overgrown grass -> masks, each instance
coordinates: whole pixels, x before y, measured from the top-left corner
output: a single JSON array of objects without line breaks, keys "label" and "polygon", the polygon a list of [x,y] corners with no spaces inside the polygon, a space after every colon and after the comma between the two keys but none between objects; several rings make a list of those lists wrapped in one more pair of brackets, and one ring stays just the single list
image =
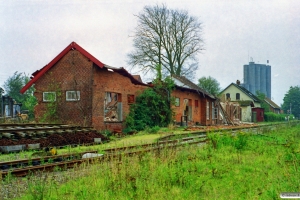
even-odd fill
[{"label": "overgrown grass", "polygon": [[[188,146],[175,150],[165,149],[158,153],[147,153],[143,156],[123,157],[121,161],[99,163],[89,166],[82,166],[83,170],[73,170],[73,179],[58,185],[56,179],[50,177],[45,181],[42,177],[40,182],[31,182],[31,189],[23,196],[17,199],[35,199],[39,197],[34,191],[38,191],[43,194],[43,199],[151,199],[267,199],[279,199],[280,192],[300,192],[300,148],[299,144],[300,134],[300,125],[292,127],[286,126],[258,134],[249,132],[226,133],[222,136],[210,132],[210,143],[203,147],[197,146]],[[41,186],[42,181],[48,183]],[[58,172],[63,176],[64,172]]]}]

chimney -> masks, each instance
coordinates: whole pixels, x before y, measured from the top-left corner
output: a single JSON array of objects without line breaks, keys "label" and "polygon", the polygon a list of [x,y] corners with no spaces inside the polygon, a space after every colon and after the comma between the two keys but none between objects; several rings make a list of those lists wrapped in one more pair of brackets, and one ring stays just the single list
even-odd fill
[{"label": "chimney", "polygon": [[238,79],[236,82],[237,85],[240,85],[240,81]]}]

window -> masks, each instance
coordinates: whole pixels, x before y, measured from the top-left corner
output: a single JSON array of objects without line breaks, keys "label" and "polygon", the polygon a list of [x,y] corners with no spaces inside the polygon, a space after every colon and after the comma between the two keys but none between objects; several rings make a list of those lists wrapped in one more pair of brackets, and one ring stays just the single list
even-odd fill
[{"label": "window", "polygon": [[230,93],[226,93],[226,100],[230,99]]},{"label": "window", "polygon": [[135,101],[135,96],[133,95],[128,94],[127,96],[127,100],[128,104],[133,104]]},{"label": "window", "polygon": [[214,113],[214,115],[213,119],[218,119],[218,106],[215,106],[213,111]]},{"label": "window", "polygon": [[199,105],[199,104],[198,100],[195,100],[195,107],[198,107]]},{"label": "window", "polygon": [[240,100],[240,93],[236,93],[236,100]]},{"label": "window", "polygon": [[66,91],[66,100],[69,101],[79,101],[80,99],[80,91]]},{"label": "window", "polygon": [[183,103],[184,109],[183,115],[184,115],[185,117],[186,115],[188,120],[192,120],[192,107],[191,103],[192,105],[192,100],[190,99],[184,99]]},{"label": "window", "polygon": [[209,107],[209,102],[206,102],[206,108],[207,106],[206,111],[206,116],[208,121],[210,117],[208,116],[210,116],[209,113],[210,115],[209,110],[210,112]]},{"label": "window", "polygon": [[111,121],[113,122],[122,121],[122,101],[121,94],[112,92],[105,92],[104,109],[104,121],[108,121],[107,122]]},{"label": "window", "polygon": [[180,98],[176,97],[175,100],[175,106],[178,106],[176,107],[180,106]]},{"label": "window", "polygon": [[214,110],[215,110],[214,102],[212,102],[212,119],[215,119],[215,114]]},{"label": "window", "polygon": [[43,102],[52,102],[56,101],[56,93],[54,92],[43,92]]}]

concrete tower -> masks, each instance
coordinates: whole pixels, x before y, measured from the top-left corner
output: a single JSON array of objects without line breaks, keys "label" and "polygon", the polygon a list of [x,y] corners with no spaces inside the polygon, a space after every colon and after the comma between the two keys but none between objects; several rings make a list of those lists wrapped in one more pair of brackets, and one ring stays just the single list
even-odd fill
[{"label": "concrete tower", "polygon": [[244,65],[244,82],[243,86],[251,92],[251,93],[256,94],[256,91],[259,91],[265,94],[266,96],[267,97],[271,99],[271,66],[269,65],[261,64],[257,64],[252,61],[248,63],[250,64],[248,65]]}]

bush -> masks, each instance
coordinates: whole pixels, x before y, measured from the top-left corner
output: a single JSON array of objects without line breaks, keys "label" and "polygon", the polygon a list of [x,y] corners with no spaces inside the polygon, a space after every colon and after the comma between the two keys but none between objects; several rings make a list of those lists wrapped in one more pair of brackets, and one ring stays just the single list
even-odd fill
[{"label": "bush", "polygon": [[112,136],[112,132],[109,130],[101,130],[99,133],[103,135],[108,138],[111,136]]},{"label": "bush", "polygon": [[274,122],[281,121],[285,121],[285,119],[286,115],[284,114],[276,114],[272,112],[265,112],[264,114],[264,118],[266,122]]},{"label": "bush", "polygon": [[153,133],[153,134],[157,133],[160,129],[160,127],[159,126],[155,126],[151,128],[148,128],[145,130],[149,133]]},{"label": "bush", "polygon": [[[173,81],[170,79],[165,79],[165,81],[154,80],[154,87],[149,88],[145,90],[139,95],[136,98],[136,102],[130,107],[130,111],[128,115],[125,120],[125,127],[126,125],[125,131],[129,132],[133,130],[138,131],[144,130],[147,127],[151,128],[154,127],[164,127],[169,125],[172,120],[173,112],[171,108],[172,100],[170,96],[171,91],[174,85]],[[155,132],[157,128],[155,128],[151,131]]]}]

